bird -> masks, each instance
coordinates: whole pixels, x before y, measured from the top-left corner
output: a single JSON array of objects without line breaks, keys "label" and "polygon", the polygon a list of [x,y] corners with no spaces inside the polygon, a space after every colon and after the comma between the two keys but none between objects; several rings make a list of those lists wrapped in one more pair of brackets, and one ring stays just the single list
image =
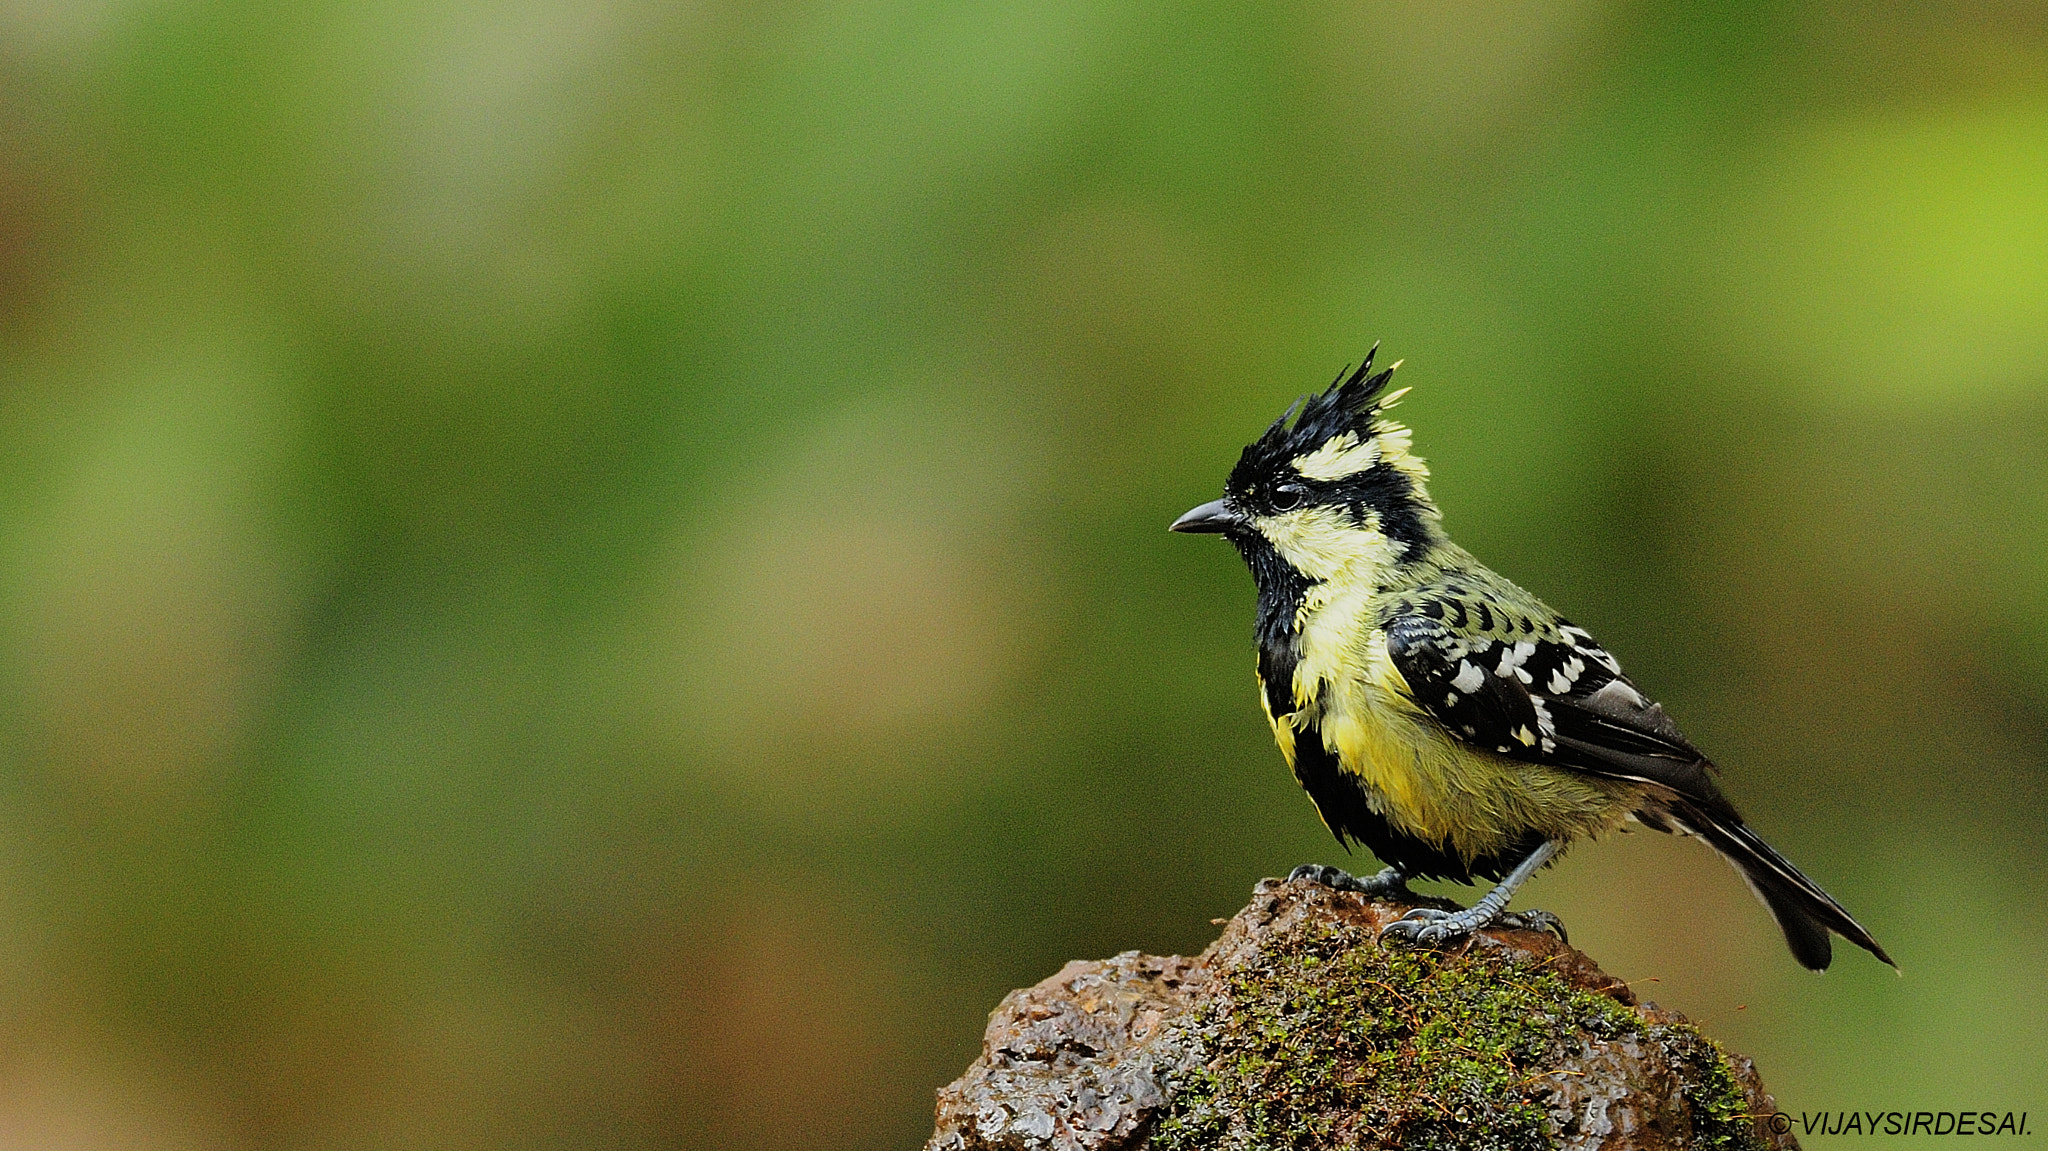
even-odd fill
[{"label": "bird", "polygon": [[1357,368],[1342,371],[1325,391],[1298,400],[1243,450],[1218,499],[1193,508],[1169,525],[1174,532],[1220,534],[1238,550],[1254,577],[1258,696],[1282,755],[1341,846],[1363,845],[1386,866],[1377,874],[1359,878],[1332,866],[1305,864],[1291,876],[1380,897],[1408,897],[1411,878],[1498,884],[1466,910],[1419,906],[1384,927],[1381,938],[1409,946],[1447,947],[1490,925],[1564,930],[1549,913],[1506,910],[1518,887],[1570,846],[1633,822],[1703,841],[1731,865],[1774,918],[1796,962],[1815,972],[1830,966],[1834,933],[1897,969],[1897,963],[1842,906],[1752,830],[1714,780],[1719,771],[1594,638],[1449,539],[1408,428],[1385,414],[1410,389],[1386,390],[1399,363],[1373,371],[1377,343]]}]

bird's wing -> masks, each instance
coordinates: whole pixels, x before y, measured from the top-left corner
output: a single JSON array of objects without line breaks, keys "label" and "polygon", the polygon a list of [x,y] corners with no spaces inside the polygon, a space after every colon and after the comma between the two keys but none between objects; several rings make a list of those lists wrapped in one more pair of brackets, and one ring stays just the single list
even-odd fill
[{"label": "bird's wing", "polygon": [[1458,740],[1528,762],[1559,766],[1601,776],[1645,782],[1715,808],[1727,806],[1708,774],[1713,765],[1681,733],[1659,705],[1646,698],[1621,672],[1617,661],[1581,629],[1562,624],[1562,641],[1512,640],[1458,634],[1438,620],[1412,614],[1395,618],[1385,627],[1389,654],[1418,704]]},{"label": "bird's wing", "polygon": [[1712,782],[1710,762],[1686,740],[1666,714],[1622,675],[1617,662],[1583,630],[1561,623],[1561,641],[1518,641],[1458,634],[1438,620],[1406,614],[1387,623],[1387,650],[1418,704],[1458,739],[1520,760],[1649,784],[1664,795],[1635,814],[1659,830],[1697,833],[1735,866],[1779,923],[1796,958],[1809,969],[1826,969],[1832,956],[1827,932],[1840,934],[1888,963],[1893,962],[1868,932],[1818,886],[1750,830]]}]

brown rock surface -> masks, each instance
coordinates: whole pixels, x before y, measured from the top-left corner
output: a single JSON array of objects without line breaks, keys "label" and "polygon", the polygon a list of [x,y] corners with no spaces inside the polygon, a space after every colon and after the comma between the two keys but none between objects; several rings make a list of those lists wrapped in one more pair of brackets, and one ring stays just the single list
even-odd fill
[{"label": "brown rock surface", "polygon": [[1302,881],[1266,880],[1201,957],[1157,957],[1128,952],[1105,961],[1075,961],[1035,986],[1012,992],[992,1011],[981,1058],[939,1094],[936,1129],[926,1151],[1379,1147],[1642,1149],[1798,1147],[1789,1134],[1772,1132],[1774,1105],[1747,1058],[1727,1055],[1680,1017],[1643,1003],[1581,953],[1546,933],[1494,928],[1448,953],[1380,946],[1377,931],[1408,908]]}]

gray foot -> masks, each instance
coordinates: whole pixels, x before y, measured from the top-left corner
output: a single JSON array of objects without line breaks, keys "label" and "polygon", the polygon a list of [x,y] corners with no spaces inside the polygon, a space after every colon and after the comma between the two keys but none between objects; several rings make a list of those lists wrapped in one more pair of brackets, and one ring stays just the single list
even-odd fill
[{"label": "gray foot", "polygon": [[1562,920],[1556,915],[1547,911],[1531,909],[1526,911],[1504,913],[1495,924],[1513,929],[1552,933],[1562,942],[1569,944],[1569,937]]},{"label": "gray foot", "polygon": [[1288,877],[1290,881],[1306,879],[1337,890],[1354,892],[1381,898],[1410,895],[1404,876],[1397,868],[1389,867],[1370,877],[1358,877],[1332,866],[1312,864],[1304,864],[1293,870]]},{"label": "gray foot", "polygon": [[1536,910],[1521,912],[1492,912],[1481,905],[1468,910],[1453,912],[1432,908],[1415,908],[1382,929],[1381,939],[1434,948],[1453,945],[1481,928],[1495,925],[1513,929],[1553,932],[1562,941],[1569,943],[1562,921],[1552,913]]}]

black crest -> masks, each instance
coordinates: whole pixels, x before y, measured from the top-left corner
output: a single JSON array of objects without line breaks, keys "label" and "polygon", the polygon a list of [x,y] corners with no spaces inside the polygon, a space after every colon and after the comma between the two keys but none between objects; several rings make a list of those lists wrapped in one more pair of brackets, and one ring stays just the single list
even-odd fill
[{"label": "black crest", "polygon": [[1380,398],[1395,371],[1393,365],[1376,373],[1372,371],[1377,342],[1357,368],[1340,372],[1327,391],[1295,401],[1258,439],[1246,447],[1229,480],[1231,490],[1248,490],[1259,478],[1275,475],[1288,461],[1312,451],[1334,437],[1350,430],[1362,440],[1372,436],[1372,424],[1381,407]]}]

